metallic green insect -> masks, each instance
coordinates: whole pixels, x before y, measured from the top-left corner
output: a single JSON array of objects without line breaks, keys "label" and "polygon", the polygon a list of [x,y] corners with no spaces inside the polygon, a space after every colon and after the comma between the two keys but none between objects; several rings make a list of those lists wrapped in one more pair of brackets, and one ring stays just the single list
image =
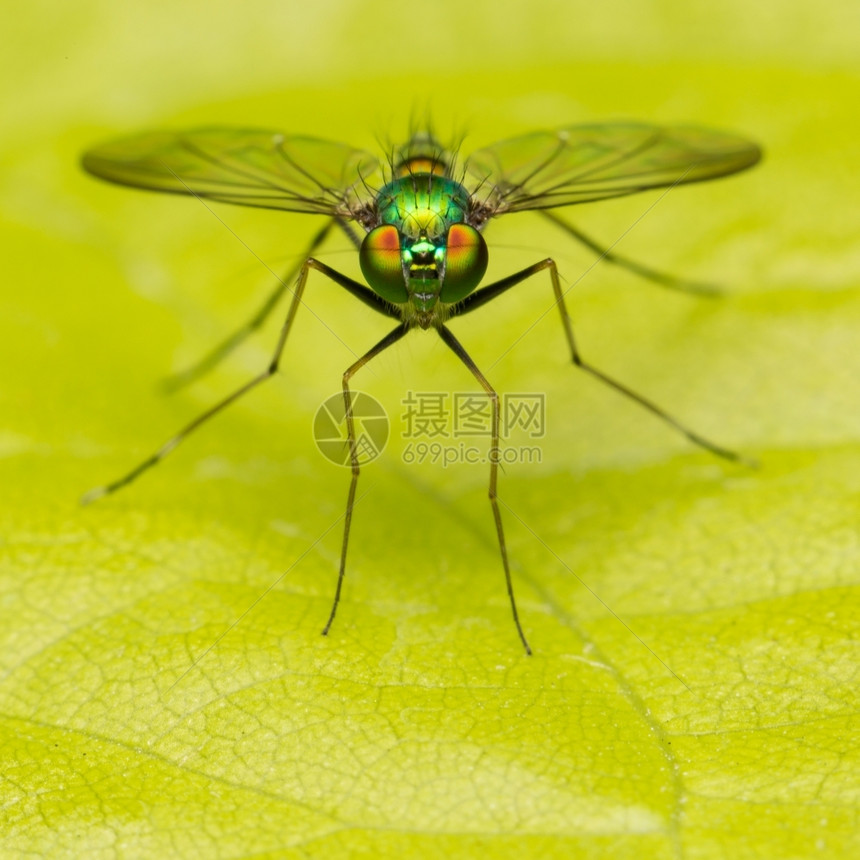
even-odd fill
[{"label": "metallic green insect", "polygon": [[[489,494],[514,621],[526,653],[532,653],[517,615],[497,491],[499,448],[499,398],[493,388],[446,325],[448,320],[471,312],[543,270],[548,272],[573,363],[657,415],[697,444],[722,457],[737,461],[738,455],[692,432],[662,409],[585,362],[578,353],[555,262],[547,258],[479,289],[488,265],[488,250],[482,233],[492,217],[533,209],[607,260],[667,286],[694,292],[707,292],[705,286],[679,280],[613,254],[547,209],[731,175],[755,164],[762,154],[756,145],[735,135],[692,127],[662,127],[639,123],[576,125],[524,135],[483,148],[461,161],[429,132],[418,132],[383,160],[342,144],[267,130],[204,128],[181,132],[147,132],[96,147],[83,155],[83,167],[95,176],[124,185],[230,203],[322,215],[328,219],[305,251],[304,262],[282,279],[254,318],[173,383],[184,384],[212,367],[264,321],[286,291],[293,296],[272,357],[265,370],[194,420],[130,473],[85,495],[86,503],[125,486],[172,451],[193,430],[276,372],[311,270],[322,273],[372,309],[398,321],[394,329],[343,372],[343,386],[352,471],[345,516],[339,572],[333,604],[323,634],[329,633],[340,598],[359,471],[349,381],[360,368],[415,328],[435,331],[472,373],[489,398],[492,409]],[[335,227],[343,231],[356,246],[367,286],[335,270],[313,256]]]}]

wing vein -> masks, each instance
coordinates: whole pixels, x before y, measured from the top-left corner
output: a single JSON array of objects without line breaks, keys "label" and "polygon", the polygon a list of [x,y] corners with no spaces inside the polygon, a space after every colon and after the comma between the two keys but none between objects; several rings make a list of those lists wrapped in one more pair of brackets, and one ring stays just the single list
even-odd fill
[{"label": "wing vein", "polygon": [[263,188],[270,188],[288,196],[290,195],[289,190],[280,185],[245,171],[214,156],[195,146],[184,138],[179,138],[179,144],[187,152],[216,167],[247,179],[252,180],[252,187]]}]

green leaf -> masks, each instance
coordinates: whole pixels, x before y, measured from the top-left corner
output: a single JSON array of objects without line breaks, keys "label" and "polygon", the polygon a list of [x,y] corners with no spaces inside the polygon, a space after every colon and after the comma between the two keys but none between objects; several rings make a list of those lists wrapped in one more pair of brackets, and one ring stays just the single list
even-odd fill
[{"label": "green leaf", "polygon": [[[858,846],[857,594],[860,506],[859,260],[852,203],[858,197],[856,62],[835,4],[810,27],[796,2],[749,10],[734,1],[694,23],[683,5],[633,3],[622,18],[592,4],[500,15],[497,5],[439,3],[431,12],[461,25],[434,49],[407,13],[394,43],[378,44],[389,6],[343,4],[338,26],[313,9],[283,13],[277,4],[202,13],[195,3],[139,8],[121,22],[97,2],[10,21],[0,155],[3,280],[0,320],[0,807],[2,856],[243,857],[856,857]],[[211,122],[279,126],[368,148],[392,104],[398,112],[384,132],[397,140],[429,91],[447,94],[432,110],[443,134],[453,116],[473,117],[463,151],[533,129],[620,116],[734,129],[763,144],[765,163],[744,177],[571,211],[576,224],[634,260],[725,286],[720,300],[674,294],[606,265],[535,216],[510,216],[487,230],[493,278],[553,254],[565,279],[584,356],[703,433],[762,461],[756,470],[718,461],[570,366],[547,278],[540,278],[451,327],[500,391],[544,393],[548,412],[538,462],[507,465],[498,484],[519,611],[535,656],[524,656],[510,614],[482,464],[406,464],[401,413],[406,392],[473,392],[475,382],[433,335],[418,332],[360,372],[355,385],[379,398],[392,418],[392,443],[360,478],[343,598],[330,636],[320,637],[334,594],[349,473],[319,456],[309,430],[317,406],[339,389],[342,371],[385,332],[387,324],[322,278],[311,283],[278,378],[210,423],[134,486],[84,509],[76,501],[84,491],[127,470],[187,422],[266,365],[280,318],[205,380],[168,398],[156,383],[194,360],[247,317],[320,226],[314,218],[212,206],[100,185],[78,171],[83,148],[123,131]],[[351,275],[359,271],[346,239],[323,259]]]}]

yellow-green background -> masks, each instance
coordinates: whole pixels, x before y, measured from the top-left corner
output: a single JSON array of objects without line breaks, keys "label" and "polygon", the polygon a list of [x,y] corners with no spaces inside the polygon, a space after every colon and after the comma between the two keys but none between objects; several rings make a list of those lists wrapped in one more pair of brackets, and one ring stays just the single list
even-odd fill
[{"label": "yellow-green background", "polygon": [[[858,4],[844,2],[566,2],[36,3],[4,6],[0,59],[0,849],[4,857],[415,857],[850,858],[858,846],[857,593],[860,516],[860,238]],[[280,377],[220,418],[132,489],[85,510],[76,505],[80,492],[125,470],[198,412],[264,365],[278,321],[203,382],[170,398],[158,393],[157,380],[192,361],[250,312],[272,283],[257,255],[280,272],[317,227],[314,218],[219,207],[217,219],[197,202],[110,188],[80,174],[78,153],[105,137],[152,126],[224,123],[263,125],[368,146],[403,134],[414,111],[430,111],[441,131],[466,130],[464,150],[538,127],[625,117],[739,129],[765,146],[766,162],[744,177],[673,191],[624,237],[617,250],[670,270],[725,284],[727,296],[715,302],[671,294],[604,265],[591,270],[570,296],[584,354],[717,440],[761,459],[758,471],[723,465],[570,367],[556,316],[549,313],[497,364],[498,357],[552,305],[541,278],[453,327],[502,391],[546,391],[549,422],[541,466],[509,466],[500,483],[521,616],[536,656],[523,656],[510,620],[481,467],[417,468],[401,464],[399,440],[364,474],[341,613],[329,639],[320,637],[334,583],[347,475],[318,456],[309,431],[316,404],[337,389],[342,368],[383,333],[386,323],[320,279],[308,289],[313,314],[301,313]],[[358,377],[395,414],[405,390],[467,390],[473,383],[436,338],[415,334]],[[492,277],[553,253],[571,284],[594,258],[531,216],[514,216],[490,230]],[[614,242],[658,199],[653,194],[574,211],[580,226]],[[354,256],[333,249],[324,260],[355,273]]]}]

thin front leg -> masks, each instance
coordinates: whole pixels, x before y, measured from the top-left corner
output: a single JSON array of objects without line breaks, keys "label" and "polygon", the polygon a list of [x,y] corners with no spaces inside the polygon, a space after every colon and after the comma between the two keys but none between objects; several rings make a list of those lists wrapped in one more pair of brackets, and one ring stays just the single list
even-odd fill
[{"label": "thin front leg", "polygon": [[329,618],[321,634],[327,635],[334,620],[340,598],[345,573],[347,552],[354,505],[360,469],[352,408],[352,400],[349,381],[353,375],[373,358],[398,341],[409,331],[409,325],[404,323],[396,328],[348,368],[343,375],[342,382],[351,466],[351,478],[344,521],[344,527],[339,572],[335,594]]},{"label": "thin front leg", "polygon": [[[254,315],[243,325],[193,365],[166,378],[163,384],[166,391],[173,392],[197,380],[215,367],[266,321],[300,271],[302,263],[296,263],[278,282],[275,288]],[[312,256],[327,237],[336,221],[331,218],[313,238],[304,253],[299,259],[304,260]]]},{"label": "thin front leg", "polygon": [[[311,257],[303,264],[288,312],[271,359],[265,370],[195,419],[170,439],[153,454],[125,475],[108,484],[94,489],[85,494],[81,500],[83,504],[88,504],[131,483],[143,473],[159,463],[194,431],[225,408],[274,375],[278,369],[283,350],[301,300],[309,273],[312,269],[320,272],[369,303],[379,301],[377,309],[384,311],[384,303],[376,298],[368,288],[350,279]],[[395,316],[394,311],[388,310],[388,315]]]},{"label": "thin front leg", "polygon": [[531,655],[531,650],[520,623],[514,595],[502,520],[497,498],[497,480],[500,455],[500,442],[499,427],[500,423],[499,398],[497,393],[478,368],[460,343],[445,326],[439,326],[438,331],[442,339],[468,368],[489,397],[492,410],[492,433],[490,453],[490,464],[489,497],[493,513],[511,607],[516,628],[527,655]]},{"label": "thin front leg", "polygon": [[555,262],[550,257],[481,289],[469,296],[450,315],[456,316],[471,312],[493,300],[517,284],[545,270],[549,270],[556,302],[560,312],[573,363],[602,382],[634,401],[677,430],[690,441],[717,456],[732,461],[755,465],[740,454],[717,444],[696,433],[657,405],[584,361],[576,347],[571,320],[566,307]]},{"label": "thin front leg", "polygon": [[598,255],[598,262],[605,261],[669,289],[701,296],[712,297],[720,295],[721,290],[712,284],[679,278],[670,274],[658,271],[614,252],[611,248],[603,246],[553,212],[546,210],[540,210],[541,215]]}]

